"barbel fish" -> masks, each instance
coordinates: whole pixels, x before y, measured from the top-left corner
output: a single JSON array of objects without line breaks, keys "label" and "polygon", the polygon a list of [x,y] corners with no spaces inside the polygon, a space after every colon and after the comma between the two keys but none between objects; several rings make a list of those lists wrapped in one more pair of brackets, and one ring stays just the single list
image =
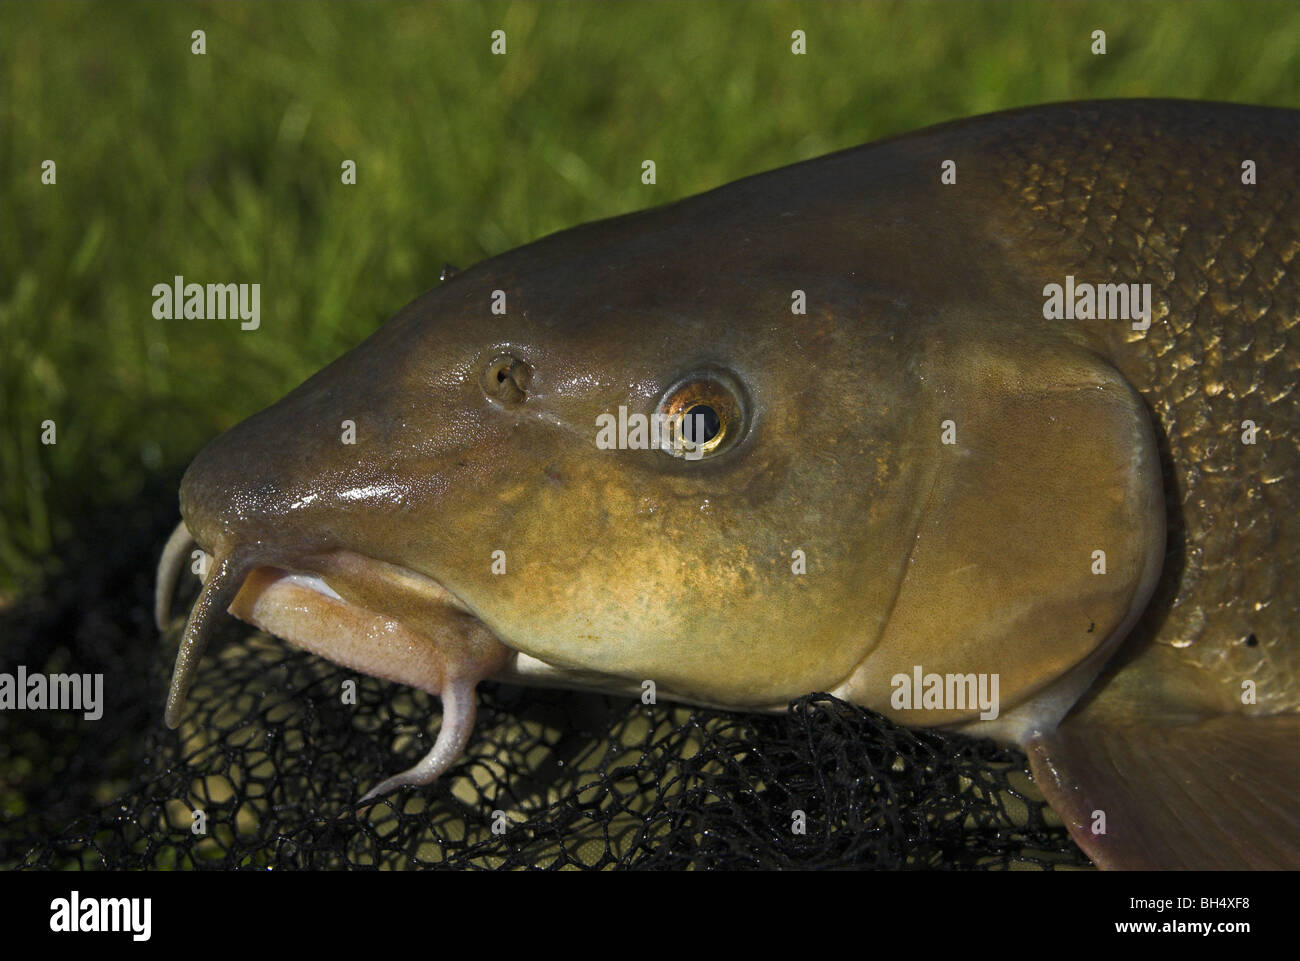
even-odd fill
[{"label": "barbel fish", "polygon": [[417,766],[378,785],[366,799],[446,772],[473,733],[476,683],[486,678],[619,692],[653,681],[660,697],[741,711],[779,711],[803,693],[823,690],[909,725],[951,727],[1024,747],[1036,781],[1084,850],[1102,867],[1300,867],[1299,529],[1300,111],[1150,99],[1049,105],[958,121],[750,177],[685,201],[560,232],[456,273],[277,403],[216,438],[191,463],[179,491],[183,521],[163,552],[156,594],[160,627],[192,541],[212,559],[182,636],[165,718],[176,727],[214,620],[226,611],[332,661],[439,695],[444,712],[434,748]]}]

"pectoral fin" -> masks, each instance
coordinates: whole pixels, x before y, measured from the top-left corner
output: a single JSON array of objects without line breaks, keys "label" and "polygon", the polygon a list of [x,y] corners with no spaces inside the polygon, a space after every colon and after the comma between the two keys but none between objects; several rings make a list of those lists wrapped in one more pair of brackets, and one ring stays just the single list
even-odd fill
[{"label": "pectoral fin", "polygon": [[1300,715],[1253,717],[1222,715],[1179,724],[1105,723],[1085,715],[1067,717],[1054,734],[1032,739],[1025,745],[1034,778],[1081,848],[1103,869],[1300,869],[1300,735]]}]

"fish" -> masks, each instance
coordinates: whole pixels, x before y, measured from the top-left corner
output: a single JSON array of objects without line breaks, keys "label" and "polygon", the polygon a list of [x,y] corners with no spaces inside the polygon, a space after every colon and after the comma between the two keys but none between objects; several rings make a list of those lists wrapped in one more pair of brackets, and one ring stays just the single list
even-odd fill
[{"label": "fish", "polygon": [[417,765],[374,786],[362,803],[447,773],[473,735],[477,685],[485,679],[667,699],[739,712],[778,712],[806,692],[825,692],[906,725],[966,732],[1022,748],[1036,784],[1098,868],[1300,868],[1300,600],[1297,382],[1300,378],[1300,110],[1177,100],[1117,100],[1032,106],[943,124],[748,177],[694,197],[562,231],[457,271],[282,399],[215,438],[193,459],[180,484],[181,523],[162,550],[155,617],[164,628],[179,573],[196,543],[209,563],[180,641],[164,719],[176,728],[213,624],[227,612],[334,663],[437,695],[443,712],[434,746]]}]

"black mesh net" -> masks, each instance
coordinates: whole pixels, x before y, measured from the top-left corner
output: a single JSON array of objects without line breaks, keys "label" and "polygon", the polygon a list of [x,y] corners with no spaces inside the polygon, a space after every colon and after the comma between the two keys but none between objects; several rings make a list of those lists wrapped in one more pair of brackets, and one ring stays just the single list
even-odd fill
[{"label": "black mesh net", "polygon": [[[783,717],[740,715],[609,697],[482,684],[477,732],[465,757],[438,784],[400,791],[360,812],[353,806],[366,789],[424,755],[437,728],[437,699],[343,670],[229,619],[210,645],[180,730],[167,731],[160,718],[177,637],[161,642],[151,624],[150,601],[156,554],[173,521],[174,488],[147,491],[135,509],[101,512],[58,552],[63,562],[43,590],[0,614],[0,669],[105,674],[105,715],[93,723],[72,711],[0,712],[0,866],[35,868],[750,868],[1057,868],[1089,865],[1033,786],[1022,753],[968,737],[903,729],[876,715],[820,693],[800,698]],[[345,681],[356,681],[355,704],[344,703]],[[204,833],[195,833],[195,810],[202,811]]]}]

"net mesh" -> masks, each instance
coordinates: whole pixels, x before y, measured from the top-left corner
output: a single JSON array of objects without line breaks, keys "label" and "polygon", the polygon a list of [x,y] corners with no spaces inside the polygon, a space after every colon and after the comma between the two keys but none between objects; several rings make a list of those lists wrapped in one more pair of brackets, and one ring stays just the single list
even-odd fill
[{"label": "net mesh", "polygon": [[[464,759],[431,787],[403,790],[360,811],[355,802],[373,784],[424,756],[437,732],[438,700],[419,692],[354,674],[228,619],[210,644],[181,729],[169,732],[160,720],[177,634],[160,642],[149,618],[153,568],[172,514],[143,507],[100,513],[58,552],[63,562],[43,590],[0,613],[2,671],[104,673],[104,715],[92,723],[73,711],[0,711],[0,864],[25,868],[697,868],[1057,868],[1089,865],[1031,783],[1022,753],[959,735],[903,729],[877,715],[820,693],[800,698],[781,716],[742,715],[595,695],[481,684],[477,730]],[[174,504],[171,493],[156,491],[139,503]]]}]

